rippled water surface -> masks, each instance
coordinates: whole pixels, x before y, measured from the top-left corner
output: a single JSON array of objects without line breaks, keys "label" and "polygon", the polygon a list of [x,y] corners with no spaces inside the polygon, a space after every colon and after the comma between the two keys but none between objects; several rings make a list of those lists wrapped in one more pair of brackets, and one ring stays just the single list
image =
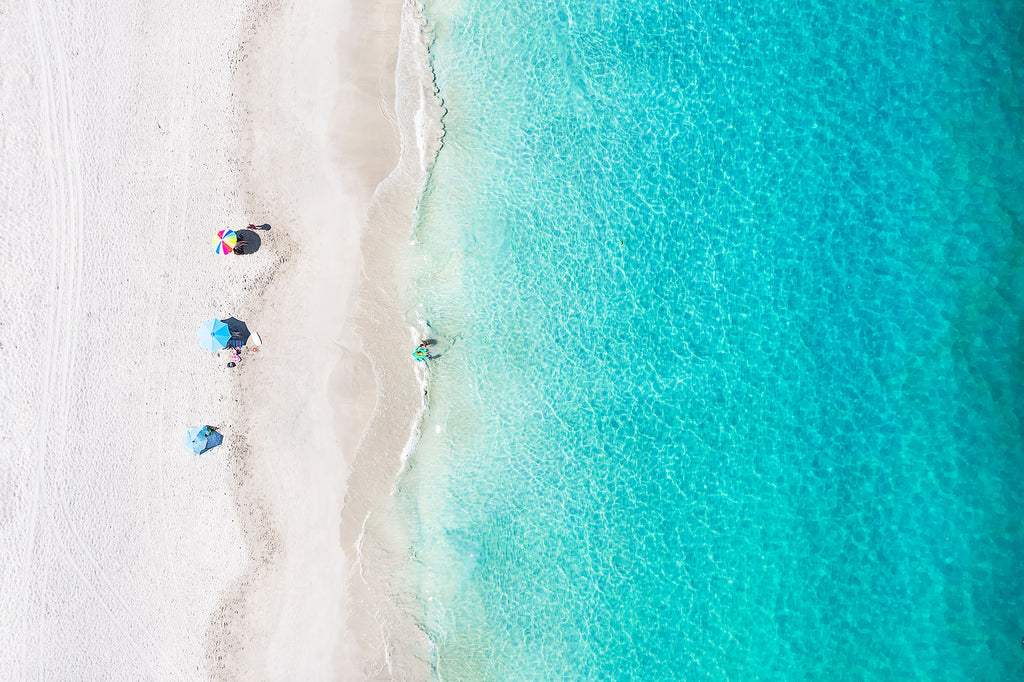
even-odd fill
[{"label": "rippled water surface", "polygon": [[1021,330],[1024,304],[1024,6],[1017,2],[684,3],[667,2],[427,0],[434,64],[446,108],[445,137],[417,225],[419,313],[451,347],[430,368],[430,409],[399,495],[418,522],[416,581],[441,680],[1007,680],[1024,678],[1024,464]]}]

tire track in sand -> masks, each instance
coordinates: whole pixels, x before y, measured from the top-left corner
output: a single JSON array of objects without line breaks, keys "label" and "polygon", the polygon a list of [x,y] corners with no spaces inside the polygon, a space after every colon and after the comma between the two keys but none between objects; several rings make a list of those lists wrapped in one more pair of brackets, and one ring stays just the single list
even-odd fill
[{"label": "tire track in sand", "polygon": [[[48,191],[48,231],[52,239],[46,285],[47,293],[45,309],[48,316],[43,341],[43,349],[49,349],[54,347],[60,320],[63,301],[59,284],[66,259],[63,206],[61,199],[63,179],[54,161],[55,105],[48,53],[37,4],[27,3],[41,92],[40,111],[42,123],[41,132],[42,153],[50,161],[45,166],[46,184]],[[46,353],[41,392],[38,397],[36,433],[43,434],[43,447],[36,460],[31,485],[31,515],[25,546],[21,551],[22,569],[19,580],[21,591],[28,592],[32,577],[35,573],[43,593],[48,580],[47,562],[43,562],[38,571],[33,570],[33,559],[36,553],[37,536],[43,531],[39,526],[42,487],[49,447],[49,437],[60,369],[55,353]],[[45,625],[43,611],[30,602],[19,665],[25,671],[30,658],[28,649],[30,635],[34,633],[37,638],[33,648],[38,652],[44,650],[43,634]],[[42,656],[35,656],[35,679],[42,679],[44,674]]]},{"label": "tire track in sand", "polygon": [[[121,630],[123,644],[135,650],[137,660],[147,661],[146,653],[157,651],[151,638],[121,596],[90,544],[82,538],[69,504],[67,486],[62,484],[62,457],[70,456],[68,436],[74,402],[74,372],[77,365],[77,327],[81,320],[81,298],[85,223],[82,181],[82,160],[76,127],[72,120],[72,98],[65,48],[52,0],[29,4],[31,24],[45,95],[41,108],[47,128],[43,137],[47,161],[46,172],[49,189],[50,233],[56,238],[50,268],[50,315],[47,322],[45,350],[47,357],[39,432],[44,434],[45,449],[36,465],[31,542],[25,565],[31,571],[34,546],[46,532],[85,586],[90,590],[109,617],[111,627]],[[36,611],[36,652],[45,651],[45,609]],[[45,497],[58,503],[44,508],[51,524],[41,529],[38,520],[43,507],[42,488],[52,486],[54,494]],[[42,594],[48,593],[49,571],[43,564],[36,573]],[[40,679],[45,676],[44,657],[36,655],[36,672]],[[139,637],[149,640],[145,649],[139,647]],[[129,629],[126,620],[136,625]]]}]

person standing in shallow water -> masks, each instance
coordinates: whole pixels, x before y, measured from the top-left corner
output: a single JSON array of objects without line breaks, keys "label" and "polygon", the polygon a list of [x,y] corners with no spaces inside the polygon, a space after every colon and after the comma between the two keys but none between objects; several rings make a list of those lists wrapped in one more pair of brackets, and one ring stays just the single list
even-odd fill
[{"label": "person standing in shallow water", "polygon": [[423,362],[428,360],[432,360],[436,358],[436,356],[430,353],[428,349],[428,341],[422,341],[414,350],[412,354],[414,358],[419,362]]}]

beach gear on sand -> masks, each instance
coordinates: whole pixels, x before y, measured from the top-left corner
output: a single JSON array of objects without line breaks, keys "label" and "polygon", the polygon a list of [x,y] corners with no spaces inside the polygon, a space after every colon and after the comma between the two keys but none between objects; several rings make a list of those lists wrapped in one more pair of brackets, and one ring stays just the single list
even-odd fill
[{"label": "beach gear on sand", "polygon": [[193,427],[188,430],[184,442],[184,446],[198,455],[218,446],[222,443],[222,436],[212,427],[208,425],[200,427]]},{"label": "beach gear on sand", "polygon": [[225,348],[231,337],[230,331],[227,324],[217,319],[212,319],[203,323],[197,332],[197,336],[200,346],[206,350],[213,352]]},{"label": "beach gear on sand", "polygon": [[224,255],[232,253],[238,241],[237,234],[232,230],[222,230],[217,233],[217,237],[214,241],[215,251],[220,254]]}]

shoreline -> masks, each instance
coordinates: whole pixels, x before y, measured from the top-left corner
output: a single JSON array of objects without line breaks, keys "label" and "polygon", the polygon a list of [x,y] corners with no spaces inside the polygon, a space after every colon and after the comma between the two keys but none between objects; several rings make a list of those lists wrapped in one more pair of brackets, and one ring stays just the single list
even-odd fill
[{"label": "shoreline", "polygon": [[[270,2],[252,5],[241,27],[239,57],[232,80],[238,142],[234,151],[240,201],[253,222],[271,224],[262,248],[275,256],[256,279],[258,290],[239,314],[265,338],[259,357],[247,358],[232,379],[235,393],[246,400],[233,421],[244,434],[228,456],[232,493],[248,557],[244,572],[222,591],[206,634],[207,673],[214,679],[290,676],[347,678],[389,673],[404,679],[429,677],[428,640],[416,624],[414,595],[395,593],[394,569],[405,563],[404,527],[394,521],[392,491],[423,413],[424,376],[406,352],[415,333],[407,322],[408,278],[401,278],[416,207],[438,144],[430,148],[429,104],[437,105],[422,19],[414,2],[393,2],[369,10],[353,7],[304,9]],[[432,129],[439,144],[440,113]],[[322,36],[324,25],[338,29]]]},{"label": "shoreline", "polygon": [[398,164],[375,190],[364,237],[362,282],[359,290],[360,310],[354,320],[364,353],[371,360],[377,384],[377,405],[358,446],[343,511],[342,545],[350,550],[354,573],[349,592],[355,606],[351,631],[359,637],[362,650],[373,655],[363,657],[363,676],[376,678],[385,674],[391,679],[428,679],[432,668],[432,646],[415,615],[420,609],[414,593],[400,589],[405,584],[400,573],[409,564],[409,519],[402,519],[395,505],[395,486],[418,439],[426,404],[427,376],[425,366],[411,360],[411,351],[420,337],[411,315],[414,308],[411,287],[411,238],[419,203],[443,137],[442,111],[428,52],[429,31],[417,1],[405,0],[402,6],[401,31],[395,75],[400,152]]}]

